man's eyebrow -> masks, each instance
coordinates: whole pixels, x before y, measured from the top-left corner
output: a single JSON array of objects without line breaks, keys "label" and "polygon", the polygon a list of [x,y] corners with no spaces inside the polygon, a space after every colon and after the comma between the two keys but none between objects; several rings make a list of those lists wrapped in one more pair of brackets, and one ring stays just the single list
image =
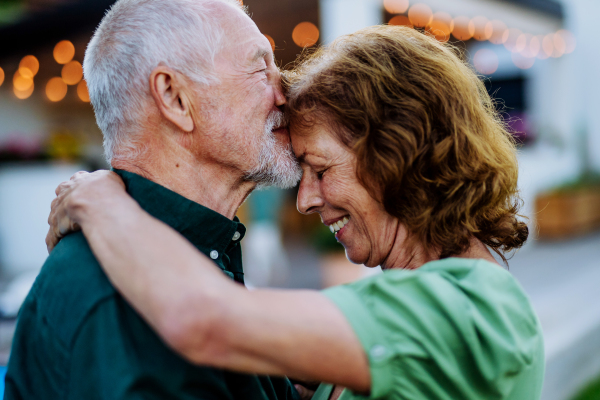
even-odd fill
[{"label": "man's eyebrow", "polygon": [[260,59],[265,58],[267,57],[269,53],[266,49],[262,48],[259,48],[255,53],[251,60],[251,62],[255,62],[259,60]]}]

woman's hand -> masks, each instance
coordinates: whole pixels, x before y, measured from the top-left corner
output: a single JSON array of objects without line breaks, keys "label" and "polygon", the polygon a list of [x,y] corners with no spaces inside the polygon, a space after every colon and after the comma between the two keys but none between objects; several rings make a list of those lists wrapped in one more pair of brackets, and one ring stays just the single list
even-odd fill
[{"label": "woman's hand", "polygon": [[124,183],[116,173],[105,170],[100,170],[93,173],[77,172],[67,181],[60,184],[55,191],[57,196],[52,203],[48,222],[50,226],[46,239],[46,243],[49,253],[66,234],[80,229],[81,220],[90,213],[101,211],[104,207],[108,206],[107,202],[114,200],[114,196],[121,196],[126,195]]}]

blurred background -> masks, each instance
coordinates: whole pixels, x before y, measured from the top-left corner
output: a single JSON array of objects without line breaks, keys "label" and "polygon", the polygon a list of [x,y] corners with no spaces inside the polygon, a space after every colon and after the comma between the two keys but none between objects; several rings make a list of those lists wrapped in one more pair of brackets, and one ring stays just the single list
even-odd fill
[{"label": "blurred background", "polygon": [[[272,44],[280,67],[289,68],[303,49],[329,43],[338,36],[375,24],[408,25],[456,46],[480,74],[519,142],[520,187],[524,203],[523,213],[530,221],[531,241],[509,261],[510,269],[529,295],[541,321],[545,335],[547,368],[543,400],[600,399],[600,168],[600,43],[596,38],[600,19],[600,0],[244,0],[253,19]],[[17,312],[46,257],[45,237],[50,203],[57,185],[78,170],[108,168],[103,158],[101,133],[96,125],[82,71],[84,52],[96,26],[114,0],[0,0],[0,377],[8,359]],[[322,288],[354,280],[379,271],[348,263],[342,248],[317,217],[300,216],[295,207],[296,190],[270,190],[255,192],[240,210],[240,218],[250,229],[243,242],[248,284],[253,287]]]}]

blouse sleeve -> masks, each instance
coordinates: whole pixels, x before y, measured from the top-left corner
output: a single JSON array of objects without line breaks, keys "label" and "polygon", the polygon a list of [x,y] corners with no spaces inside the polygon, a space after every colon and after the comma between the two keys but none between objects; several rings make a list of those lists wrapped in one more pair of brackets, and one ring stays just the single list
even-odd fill
[{"label": "blouse sleeve", "polygon": [[498,266],[482,260],[448,259],[427,264],[416,271],[394,270],[351,284],[323,291],[341,310],[355,331],[369,360],[372,382],[370,398],[409,399],[505,399],[525,375],[530,375],[540,390],[543,373],[543,344],[540,326],[527,298],[518,284],[510,274]]}]

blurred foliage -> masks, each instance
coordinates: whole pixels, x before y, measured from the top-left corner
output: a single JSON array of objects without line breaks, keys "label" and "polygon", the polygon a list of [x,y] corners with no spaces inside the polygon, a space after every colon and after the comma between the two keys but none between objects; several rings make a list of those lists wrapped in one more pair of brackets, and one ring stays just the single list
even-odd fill
[{"label": "blurred foliage", "polygon": [[0,25],[13,22],[17,20],[25,11],[25,5],[23,1],[19,0],[0,0]]},{"label": "blurred foliage", "polygon": [[562,193],[575,192],[587,189],[594,188],[600,190],[600,173],[591,171],[584,171],[579,177],[574,180],[568,182],[558,187],[553,190],[554,193]]},{"label": "blurred foliage", "polygon": [[344,251],[344,247],[336,240],[335,235],[331,233],[330,229],[326,226],[322,224],[318,224],[315,228],[311,235],[312,241],[316,249],[321,253],[335,253]]},{"label": "blurred foliage", "polygon": [[600,400],[600,376],[575,397],[574,396],[573,400]]}]

